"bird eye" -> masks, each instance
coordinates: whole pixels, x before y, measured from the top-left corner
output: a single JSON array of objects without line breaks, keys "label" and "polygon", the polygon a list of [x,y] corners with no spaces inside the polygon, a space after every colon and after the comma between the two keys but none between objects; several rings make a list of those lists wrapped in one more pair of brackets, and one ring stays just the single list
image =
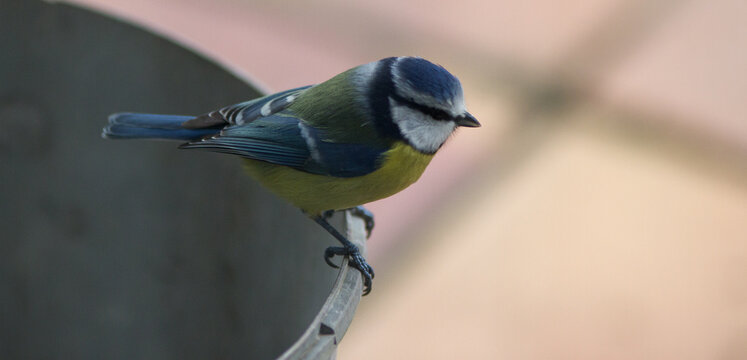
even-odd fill
[{"label": "bird eye", "polygon": [[433,118],[437,120],[448,120],[452,118],[452,116],[443,110],[431,108],[426,108],[430,111],[429,112],[425,112]]},{"label": "bird eye", "polygon": [[447,112],[443,110],[420,104],[416,102],[411,98],[405,98],[395,93],[392,98],[400,104],[411,108],[419,111],[431,117],[436,120],[449,120],[453,119],[453,116]]}]

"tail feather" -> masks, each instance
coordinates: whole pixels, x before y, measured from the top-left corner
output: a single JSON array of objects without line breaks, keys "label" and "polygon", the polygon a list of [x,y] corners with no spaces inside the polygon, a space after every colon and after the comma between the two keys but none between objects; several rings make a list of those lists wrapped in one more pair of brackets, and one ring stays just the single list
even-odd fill
[{"label": "tail feather", "polygon": [[117,113],[109,116],[109,125],[103,129],[102,137],[113,139],[134,139],[138,138],[157,139],[188,140],[196,140],[220,132],[220,128],[215,127],[199,129],[187,129],[182,127],[182,123],[195,118],[191,116],[150,114],[136,113]]}]

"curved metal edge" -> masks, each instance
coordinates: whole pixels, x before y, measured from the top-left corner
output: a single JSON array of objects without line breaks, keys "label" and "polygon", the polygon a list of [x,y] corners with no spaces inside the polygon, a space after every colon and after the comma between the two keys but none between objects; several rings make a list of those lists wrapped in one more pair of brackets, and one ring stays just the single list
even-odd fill
[{"label": "curved metal edge", "polygon": [[[344,258],[341,269],[330,294],[319,313],[300,338],[278,358],[279,360],[312,359],[334,359],[338,345],[349,327],[361,298],[363,287],[360,273],[355,269],[348,266],[348,259]],[[360,248],[361,252],[365,255],[365,243],[366,237],[364,220],[345,211],[345,223],[348,239]]]}]

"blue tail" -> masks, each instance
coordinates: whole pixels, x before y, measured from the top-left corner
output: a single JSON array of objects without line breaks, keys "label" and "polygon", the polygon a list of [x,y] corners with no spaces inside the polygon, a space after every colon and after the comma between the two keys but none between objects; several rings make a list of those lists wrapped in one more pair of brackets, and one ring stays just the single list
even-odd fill
[{"label": "blue tail", "polygon": [[166,115],[135,113],[117,113],[109,116],[109,125],[103,129],[102,137],[113,139],[135,139],[139,138],[158,139],[189,140],[196,140],[211,135],[219,133],[221,129],[216,127],[199,129],[187,129],[182,127],[183,123],[195,117],[191,116],[171,115]]}]

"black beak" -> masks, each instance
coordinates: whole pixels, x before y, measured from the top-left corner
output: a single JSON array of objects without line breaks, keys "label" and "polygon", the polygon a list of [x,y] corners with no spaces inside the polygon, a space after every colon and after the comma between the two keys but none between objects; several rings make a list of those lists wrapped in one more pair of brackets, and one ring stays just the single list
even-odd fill
[{"label": "black beak", "polygon": [[472,127],[480,127],[481,125],[474,116],[466,112],[464,114],[457,117],[455,118],[457,126]]}]

